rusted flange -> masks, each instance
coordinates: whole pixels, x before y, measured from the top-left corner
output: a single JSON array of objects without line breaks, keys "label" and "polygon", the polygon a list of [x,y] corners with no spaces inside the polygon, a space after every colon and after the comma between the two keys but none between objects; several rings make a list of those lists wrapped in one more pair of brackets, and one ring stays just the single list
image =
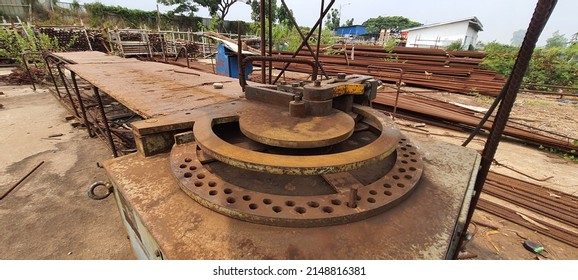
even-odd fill
[{"label": "rusted flange", "polygon": [[170,162],[174,175],[178,181],[181,188],[191,197],[203,206],[230,217],[256,223],[279,226],[298,227],[312,227],[342,224],[365,219],[383,212],[405,199],[415,188],[421,176],[423,169],[423,162],[415,147],[407,139],[403,138],[396,142],[397,147],[394,154],[397,158],[393,168],[386,175],[370,184],[357,187],[357,202],[354,208],[348,206],[349,192],[341,192],[325,195],[301,196],[278,195],[255,191],[240,187],[231,182],[226,182],[205,168],[197,156],[197,146],[195,142],[181,145],[175,145],[171,151]]},{"label": "rusted flange", "polygon": [[384,159],[394,151],[401,134],[383,115],[368,107],[355,105],[352,112],[360,115],[380,133],[377,139],[369,144],[354,150],[334,154],[310,156],[300,156],[269,154],[245,149],[229,143],[220,138],[213,130],[213,126],[238,120],[238,116],[214,118],[208,117],[196,121],[193,130],[197,143],[205,153],[220,161],[233,166],[245,169],[275,174],[306,175],[316,175],[343,172],[360,168],[368,164],[374,163]]}]

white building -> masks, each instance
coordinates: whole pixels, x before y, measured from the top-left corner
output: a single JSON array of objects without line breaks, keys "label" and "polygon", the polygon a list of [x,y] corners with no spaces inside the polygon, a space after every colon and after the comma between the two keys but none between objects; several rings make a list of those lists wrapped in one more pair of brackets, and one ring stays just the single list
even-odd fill
[{"label": "white building", "polygon": [[468,49],[470,45],[475,46],[476,45],[479,31],[483,31],[483,26],[477,17],[467,18],[448,22],[425,25],[418,27],[402,30],[402,32],[407,32],[407,36],[406,47],[433,48],[444,48],[454,42],[459,40],[462,45],[462,49]]}]

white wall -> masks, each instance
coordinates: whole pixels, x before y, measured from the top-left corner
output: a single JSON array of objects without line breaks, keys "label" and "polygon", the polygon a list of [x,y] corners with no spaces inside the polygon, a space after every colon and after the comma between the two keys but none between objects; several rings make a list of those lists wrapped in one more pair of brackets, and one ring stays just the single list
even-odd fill
[{"label": "white wall", "polygon": [[[406,46],[409,47],[434,48],[442,48],[457,40],[460,40],[467,50],[469,44],[475,45],[477,41],[477,33],[474,29],[469,27],[468,21],[454,23],[409,31]],[[465,39],[467,41],[463,44]]]}]

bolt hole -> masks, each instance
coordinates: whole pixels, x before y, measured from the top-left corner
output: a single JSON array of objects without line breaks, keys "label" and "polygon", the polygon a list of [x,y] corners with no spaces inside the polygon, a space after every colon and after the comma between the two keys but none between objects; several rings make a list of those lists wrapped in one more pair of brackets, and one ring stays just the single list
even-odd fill
[{"label": "bolt hole", "polygon": [[230,197],[226,199],[228,200],[226,201],[230,204],[236,203],[234,202],[236,201],[235,198],[231,197]]},{"label": "bolt hole", "polygon": [[306,211],[307,210],[303,207],[297,207],[296,206],[295,211],[300,214],[304,214]]},{"label": "bolt hole", "polygon": [[401,150],[406,151],[408,149],[406,147],[402,147]]},{"label": "bolt hole", "polygon": [[188,178],[192,177],[192,173],[188,172],[186,172],[185,174],[184,172],[184,177]]},{"label": "bolt hole", "polygon": [[401,138],[401,141],[407,141],[407,139],[403,138]]},{"label": "bolt hole", "polygon": [[250,204],[249,207],[250,209],[254,210],[258,208],[258,205],[253,203],[254,204]]},{"label": "bolt hole", "polygon": [[231,189],[227,188],[225,190],[224,188],[224,193],[227,194],[231,194],[233,191]]},{"label": "bolt hole", "polygon": [[373,198],[371,197],[366,200],[370,203],[374,203],[377,201]]},{"label": "bolt hole", "polygon": [[411,159],[411,162],[415,162],[414,163],[418,161],[415,159]]},{"label": "bolt hole", "polygon": [[414,178],[410,175],[405,175],[404,177],[409,180],[410,179]]},{"label": "bolt hole", "polygon": [[416,153],[414,152],[410,152],[411,155],[416,155]]},{"label": "bolt hole", "polygon": [[319,207],[319,203],[314,201],[311,201],[307,203],[308,206],[312,208],[316,208]]},{"label": "bolt hole", "polygon": [[331,213],[335,210],[331,207],[325,206],[327,207],[323,207],[322,210],[323,212],[327,213]]},{"label": "bolt hole", "polygon": [[282,210],[283,209],[279,206],[276,206],[272,207],[272,210],[277,213],[281,212]]},{"label": "bolt hole", "polygon": [[[337,206],[341,205],[342,202],[341,201],[337,199],[335,199],[331,200],[331,202],[332,204]],[[332,212],[327,212],[329,213],[333,212],[331,211]],[[332,209],[333,208],[329,207],[330,208]]]},{"label": "bolt hole", "polygon": [[400,170],[398,171],[402,173],[406,172],[406,169],[402,168],[397,169]]},{"label": "bolt hole", "polygon": [[243,200],[248,201],[252,200],[250,199],[252,198],[248,195],[244,195],[243,198]]},{"label": "bolt hole", "polygon": [[400,161],[404,164],[408,164],[408,161],[404,160]]},{"label": "bolt hole", "polygon": [[397,175],[393,175],[392,178],[396,180],[399,180],[401,178]]},{"label": "bolt hole", "polygon": [[293,201],[287,201],[286,200],[285,205],[290,207],[295,206],[295,202]]},{"label": "bolt hole", "polygon": [[418,170],[414,167],[410,167],[409,170],[411,171],[415,171]]},{"label": "bolt hole", "polygon": [[185,164],[181,164],[179,167],[182,169],[186,168],[188,166]]},{"label": "bolt hole", "polygon": [[195,166],[191,166],[188,168],[192,171],[196,170],[198,168]]},{"label": "bolt hole", "polygon": [[409,157],[409,154],[403,154],[403,157]]},{"label": "bolt hole", "polygon": [[270,199],[263,199],[263,203],[267,205],[268,205],[272,204],[272,200]]},{"label": "bolt hole", "polygon": [[217,195],[218,192],[215,190],[211,190],[209,193],[209,195],[213,196]]},{"label": "bolt hole", "polygon": [[190,158],[185,158],[185,162],[189,163],[190,162],[193,160]]},{"label": "bolt hole", "polygon": [[407,143],[406,147],[414,147],[412,145],[408,144]]},{"label": "bolt hole", "polygon": [[384,194],[387,196],[391,196],[392,194],[392,192],[386,190],[385,192],[384,190]]},{"label": "bolt hole", "polygon": [[204,179],[205,177],[205,175],[201,173],[199,173],[198,175],[197,173],[197,178],[200,179]]},{"label": "bolt hole", "polygon": [[397,186],[401,188],[404,188],[406,186],[402,183],[398,183]]},{"label": "bolt hole", "polygon": [[374,190],[370,190],[369,193],[372,195],[376,195],[377,193],[378,192]]},{"label": "bolt hole", "polygon": [[195,181],[194,184],[196,187],[199,187],[203,186],[203,182],[199,181]]},{"label": "bolt hole", "polygon": [[385,188],[391,188],[392,187],[391,184],[387,183],[384,183],[383,186]]},{"label": "bolt hole", "polygon": [[218,184],[216,182],[212,181],[211,181],[208,183],[209,187],[214,187]]}]

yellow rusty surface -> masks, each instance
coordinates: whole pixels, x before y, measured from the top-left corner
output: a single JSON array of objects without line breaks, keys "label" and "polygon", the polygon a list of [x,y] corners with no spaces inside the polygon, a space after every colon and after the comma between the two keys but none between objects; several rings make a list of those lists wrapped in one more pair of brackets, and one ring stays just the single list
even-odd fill
[{"label": "yellow rusty surface", "polygon": [[354,95],[363,95],[365,90],[365,85],[361,84],[342,84],[344,85],[339,85],[335,87],[332,89],[333,95],[335,97],[347,94]]}]

